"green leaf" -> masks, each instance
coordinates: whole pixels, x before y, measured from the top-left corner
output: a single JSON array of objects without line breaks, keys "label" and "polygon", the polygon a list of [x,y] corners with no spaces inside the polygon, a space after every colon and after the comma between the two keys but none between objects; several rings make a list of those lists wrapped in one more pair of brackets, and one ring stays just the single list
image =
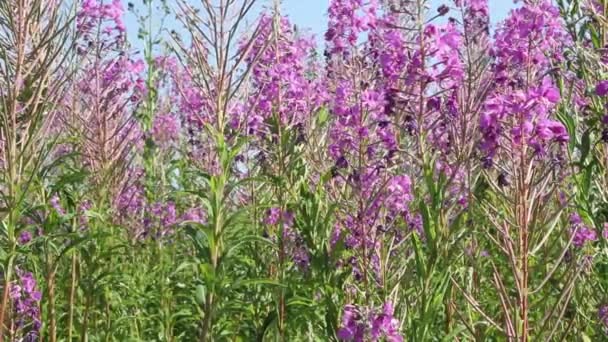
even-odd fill
[{"label": "green leaf", "polygon": [[321,108],[323,109],[319,110],[317,118],[317,123],[321,126],[328,122],[329,118],[329,112],[327,108]]},{"label": "green leaf", "polygon": [[580,149],[581,153],[580,164],[585,166],[585,162],[588,156],[590,151],[591,141],[590,137],[591,131],[591,129],[587,129],[583,134],[581,141]]},{"label": "green leaf", "polygon": [[420,240],[418,236],[418,234],[414,233],[415,234],[411,234],[414,247],[415,256],[417,273],[421,278],[425,278],[426,276],[426,264]]},{"label": "green leaf", "polygon": [[258,285],[267,285],[286,288],[289,287],[285,284],[283,284],[278,281],[270,279],[249,279],[247,280],[243,280],[234,282],[231,286],[235,289],[240,287],[244,287]]},{"label": "green leaf", "polygon": [[216,277],[215,271],[212,265],[208,263],[203,263],[199,265],[199,269],[201,272],[201,274],[206,285],[213,285],[215,281]]},{"label": "green leaf", "polygon": [[425,233],[425,237],[427,241],[427,245],[431,250],[431,252],[434,256],[436,252],[436,234],[435,225],[430,213],[428,206],[422,200],[419,205],[420,213],[422,215],[423,227]]},{"label": "green leaf", "polygon": [[197,285],[195,289],[195,298],[197,303],[202,306],[203,305],[205,304],[206,290],[205,286],[201,285]]}]

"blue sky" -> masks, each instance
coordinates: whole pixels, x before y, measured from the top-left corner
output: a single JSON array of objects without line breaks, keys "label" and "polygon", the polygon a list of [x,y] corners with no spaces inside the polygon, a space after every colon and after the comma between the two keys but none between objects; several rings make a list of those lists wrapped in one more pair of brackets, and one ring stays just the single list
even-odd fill
[{"label": "blue sky", "polygon": [[[324,33],[327,28],[327,11],[329,0],[282,0],[282,6],[283,12],[287,14],[293,23],[302,29],[307,30],[315,35],[320,43]],[[489,0],[492,24],[495,24],[506,17],[509,10],[515,7],[512,0]],[[137,26],[132,14],[128,14],[127,23],[129,31],[129,36],[133,41],[136,47],[141,45],[137,41]],[[440,4],[449,2],[449,0],[431,0],[430,5],[433,12]],[[272,0],[259,0],[260,4],[272,4]],[[174,1],[167,1],[170,4]]]}]

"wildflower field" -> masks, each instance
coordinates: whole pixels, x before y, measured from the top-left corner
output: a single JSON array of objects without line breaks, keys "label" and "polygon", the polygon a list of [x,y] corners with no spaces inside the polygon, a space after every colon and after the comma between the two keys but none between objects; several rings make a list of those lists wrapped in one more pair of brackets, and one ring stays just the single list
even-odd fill
[{"label": "wildflower field", "polygon": [[493,21],[488,0],[327,0],[325,36],[315,38],[307,28],[294,26],[277,0],[0,0],[0,342],[19,341],[393,341],[608,341],[608,0],[518,0],[504,20]]}]

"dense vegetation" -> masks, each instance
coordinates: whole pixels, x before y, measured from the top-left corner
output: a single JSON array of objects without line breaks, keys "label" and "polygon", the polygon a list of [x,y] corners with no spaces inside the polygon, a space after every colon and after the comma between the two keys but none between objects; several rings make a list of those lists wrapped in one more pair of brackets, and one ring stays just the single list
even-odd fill
[{"label": "dense vegetation", "polygon": [[[605,341],[608,333],[608,0],[524,0],[503,21],[491,27],[487,0],[451,0],[438,7],[425,0],[330,0],[324,43],[292,25],[278,4],[252,0],[153,1],[123,3],[119,0],[1,0],[0,15],[0,341]],[[139,36],[128,36],[124,17],[138,18]]]}]

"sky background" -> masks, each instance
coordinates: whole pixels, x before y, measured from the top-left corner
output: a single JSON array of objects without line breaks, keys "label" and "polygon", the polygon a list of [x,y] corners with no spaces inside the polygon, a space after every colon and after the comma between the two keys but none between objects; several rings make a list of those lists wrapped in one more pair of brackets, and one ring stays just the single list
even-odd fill
[{"label": "sky background", "polygon": [[[288,15],[293,24],[297,25],[299,28],[314,34],[320,44],[323,42],[323,35],[327,28],[327,11],[329,0],[282,0],[282,12]],[[512,0],[489,0],[490,13],[491,21],[493,25],[505,18],[511,8],[515,7]],[[128,30],[128,34],[135,48],[140,48],[142,43],[137,41],[137,34],[138,26],[134,14],[128,13],[126,20]],[[432,14],[440,4],[449,2],[449,0],[430,0]],[[261,6],[255,11],[259,11],[265,6],[271,6],[272,0],[260,0]],[[175,21],[167,20],[168,27],[176,25]],[[201,0],[191,0],[196,3]],[[169,4],[175,3],[169,0]]]}]

